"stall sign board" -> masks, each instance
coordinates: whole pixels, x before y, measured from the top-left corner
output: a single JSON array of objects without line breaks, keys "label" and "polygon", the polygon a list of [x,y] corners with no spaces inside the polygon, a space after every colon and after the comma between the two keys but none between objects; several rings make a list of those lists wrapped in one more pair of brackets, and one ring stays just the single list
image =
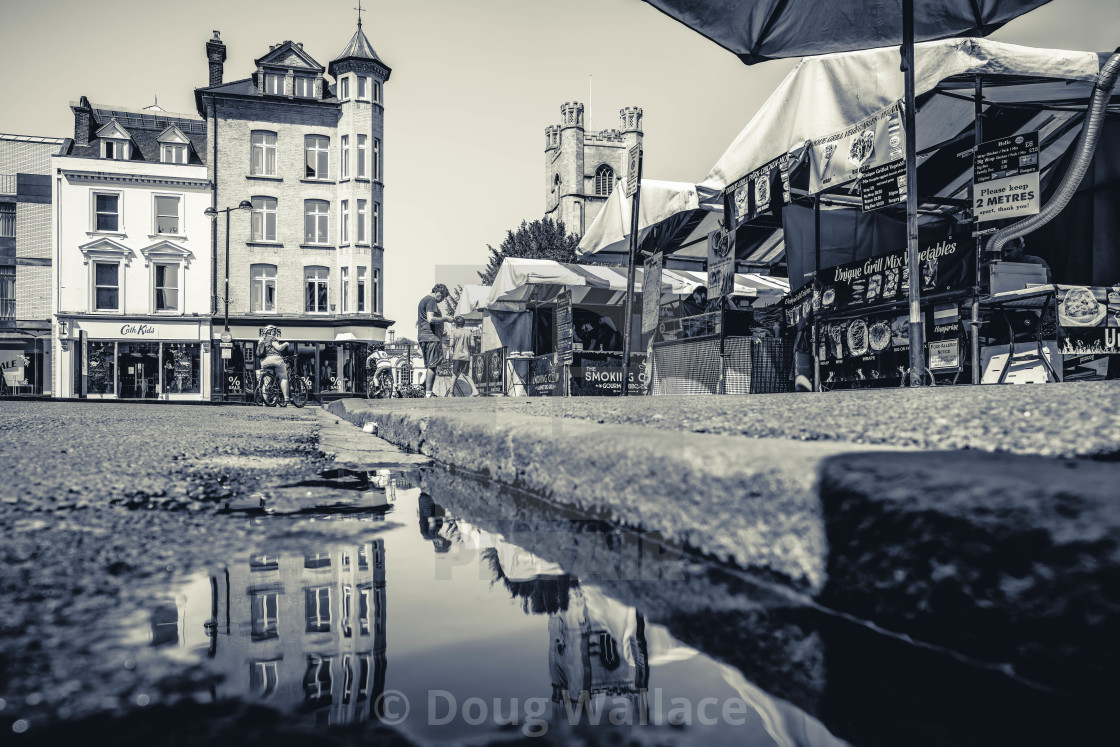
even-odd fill
[{"label": "stall sign board", "polygon": [[1005,219],[1038,213],[1040,206],[1038,132],[1033,132],[981,143],[976,150],[974,160],[974,211],[977,222]]},{"label": "stall sign board", "polygon": [[860,171],[905,158],[905,147],[900,104],[894,104],[840,132],[810,143],[810,194],[816,194],[826,189],[850,182],[858,178]]},{"label": "stall sign board", "polygon": [[709,233],[708,238],[708,254],[707,263],[708,285],[708,299],[712,300],[732,295],[734,291],[735,256],[731,250],[731,244],[729,232],[723,229],[718,229]]},{"label": "stall sign board", "polygon": [[561,385],[564,367],[556,353],[532,358],[529,363],[529,371],[527,385],[527,395],[532,396],[562,396]]},{"label": "stall sign board", "polygon": [[489,395],[505,395],[506,348],[502,347],[487,351],[482,355],[485,359],[485,368],[486,374],[484,383],[482,387],[482,392]]},{"label": "stall sign board", "polygon": [[486,369],[487,356],[481,353],[476,353],[471,355],[471,377],[476,391],[483,395],[487,394],[486,383],[488,380]]},{"label": "stall sign board", "polygon": [[628,164],[625,193],[626,197],[632,198],[638,190],[638,181],[639,161],[641,150],[640,144],[634,144],[628,151]]},{"label": "stall sign board", "polygon": [[556,350],[560,357],[562,362],[571,365],[573,348],[573,328],[572,299],[570,289],[565,288],[556,295]]},{"label": "stall sign board", "polygon": [[765,213],[777,215],[783,206],[789,204],[791,198],[789,172],[789,159],[787,155],[783,155],[746,175],[726,188],[724,194],[724,205],[725,213],[729,218],[727,225],[737,227]]},{"label": "stall sign board", "polygon": [[928,342],[929,356],[928,368],[932,371],[945,370],[958,370],[960,366],[959,344],[957,340],[942,340]]},{"label": "stall sign board", "polygon": [[906,201],[907,196],[906,187],[906,162],[904,158],[879,166],[873,167],[862,172],[860,183],[862,210],[868,212]]},{"label": "stall sign board", "polygon": [[[584,353],[572,368],[571,396],[621,396],[623,374],[622,359],[620,355]],[[646,394],[650,380],[648,372],[648,363],[646,354],[632,354],[628,380],[628,393],[632,396]]]},{"label": "stall sign board", "polygon": [[663,256],[662,252],[657,252],[644,262],[642,291],[643,297],[642,320],[641,330],[643,334],[651,332],[658,327],[662,278]]}]

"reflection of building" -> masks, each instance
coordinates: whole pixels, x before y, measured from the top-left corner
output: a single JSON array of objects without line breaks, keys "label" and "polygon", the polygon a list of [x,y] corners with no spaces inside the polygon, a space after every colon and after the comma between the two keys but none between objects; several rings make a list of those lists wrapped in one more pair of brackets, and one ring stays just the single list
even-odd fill
[{"label": "reflection of building", "polygon": [[0,390],[12,393],[51,394],[50,371],[51,290],[54,285],[52,264],[50,158],[63,144],[63,139],[0,134],[0,370],[3,374]]},{"label": "reflection of building", "polygon": [[280,710],[308,713],[316,725],[356,723],[368,719],[385,684],[386,648],[385,554],[383,540],[300,556],[261,554],[252,555],[246,564],[228,568],[225,574],[211,577],[213,618],[209,625],[211,666],[225,674],[224,686],[232,690],[225,695],[260,699]]},{"label": "reflection of building", "polygon": [[619,180],[627,176],[628,148],[642,141],[642,109],[635,107],[626,107],[620,111],[621,130],[584,131],[584,104],[569,101],[561,106],[561,124],[546,126],[545,171],[545,217],[564,222],[568,232],[581,235],[597,216]]},{"label": "reflection of building", "polygon": [[[217,146],[209,167],[217,208],[251,202],[252,213],[233,214],[229,227],[229,310],[234,349],[226,364],[215,354],[215,394],[241,395],[256,364],[252,346],[264,325],[278,324],[286,341],[297,343],[296,373],[309,379],[314,395],[321,398],[362,390],[367,342],[382,340],[390,321],[383,319],[383,237],[384,87],[391,74],[359,27],[326,69],[296,42],[286,41],[268,48],[245,79],[223,81],[226,46],[217,33],[206,44],[210,84],[195,91],[197,108]],[[219,254],[227,244],[225,221],[217,221],[212,238]],[[224,328],[215,321],[212,335],[217,338]],[[218,282],[214,298],[224,294]]]},{"label": "reflection of building", "polygon": [[205,121],[192,114],[172,114],[154,105],[141,110],[94,104],[84,97],[71,105],[75,119],[74,137],[53,160],[56,173],[53,183],[58,261],[55,342],[56,397],[205,399],[209,391],[207,351],[202,343],[209,338],[210,222],[203,212],[211,201],[205,163],[208,151]]}]

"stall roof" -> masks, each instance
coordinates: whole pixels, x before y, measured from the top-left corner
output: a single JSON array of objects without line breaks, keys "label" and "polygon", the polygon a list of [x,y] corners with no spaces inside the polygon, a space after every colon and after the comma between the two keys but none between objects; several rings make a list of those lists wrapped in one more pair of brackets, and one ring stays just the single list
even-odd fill
[{"label": "stall roof", "polygon": [[[629,251],[629,237],[632,215],[632,199],[626,196],[623,188],[615,188],[605,204],[580,241],[577,257],[582,260],[594,255],[595,261],[609,261],[607,257],[621,257],[624,263]],[[677,215],[699,211],[699,202],[695,185],[687,183],[642,179],[639,205],[639,242],[645,238],[652,227]]]},{"label": "stall roof", "polygon": [[485,308],[486,301],[491,291],[491,287],[477,284],[466,284],[461,286],[461,293],[455,311],[457,315],[469,316],[478,312]]}]

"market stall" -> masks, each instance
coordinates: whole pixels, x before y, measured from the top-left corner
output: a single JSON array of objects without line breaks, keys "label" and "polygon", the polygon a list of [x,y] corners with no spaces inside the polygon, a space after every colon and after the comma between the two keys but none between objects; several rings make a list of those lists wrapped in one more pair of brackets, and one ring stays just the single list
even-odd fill
[{"label": "market stall", "polygon": [[[1074,296],[1096,298],[1095,316],[1107,331],[1109,294],[1120,279],[1120,215],[1104,207],[1118,198],[1114,175],[1120,167],[1120,130],[1115,103],[1106,109],[1100,142],[1067,210],[1028,235],[1026,251],[985,253],[987,238],[1001,227],[1035,213],[1051,199],[1069,168],[1104,54],[1024,48],[975,38],[917,44],[917,109],[918,279],[926,368],[937,383],[1053,379],[1062,377],[1063,357],[1085,359],[1072,364],[1078,375],[1113,375],[1107,362],[1084,366],[1090,355],[1108,356],[1107,335],[1077,351],[1077,336],[1057,318],[1071,285],[1085,289]],[[799,348],[810,354],[820,387],[897,386],[909,375],[909,279],[900,102],[902,75],[898,73],[896,47],[807,58],[789,75],[697,187],[701,206],[723,209],[732,244],[746,227],[781,223],[792,295],[785,301],[785,320]],[[1028,290],[1048,285],[1050,293]]]}]

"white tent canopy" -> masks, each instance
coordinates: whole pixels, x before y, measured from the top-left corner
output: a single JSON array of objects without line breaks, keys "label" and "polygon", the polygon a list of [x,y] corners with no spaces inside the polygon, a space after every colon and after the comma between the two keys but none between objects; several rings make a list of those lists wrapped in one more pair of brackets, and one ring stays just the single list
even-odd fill
[{"label": "white tent canopy", "polygon": [[473,315],[477,317],[480,311],[485,308],[485,303],[491,291],[491,287],[477,284],[467,284],[461,286],[461,293],[454,313],[467,317]]},{"label": "white tent canopy", "polygon": [[[627,279],[624,268],[559,263],[553,260],[514,258],[506,258],[500,266],[488,295],[476,308],[511,311],[523,309],[529,300],[545,301],[562,287],[572,289],[573,303],[593,303],[605,305],[620,303],[625,294]],[[683,278],[663,279],[662,292],[685,296],[693,286],[687,285]],[[636,291],[641,291],[642,273],[638,269],[635,283]]]},{"label": "white tent canopy", "polygon": [[[808,141],[829,137],[896,104],[903,96],[903,73],[899,70],[897,46],[804,58],[780,85],[697,186],[702,207],[722,210],[722,191],[743,176],[785,154],[800,158]],[[955,89],[967,99],[971,96],[973,75],[983,75],[985,103],[1050,102],[1060,103],[1089,96],[1102,62],[1098,53],[1037,49],[980,39],[954,39],[916,44],[916,93],[919,97],[933,90]],[[956,135],[974,116],[972,101],[949,96],[934,96],[918,111],[917,150],[920,154]]]},{"label": "white tent canopy", "polygon": [[[626,197],[624,188],[615,188],[607,201],[580,241],[577,257],[581,259],[588,258],[592,255],[627,255],[629,250],[629,237],[632,213],[632,198]],[[700,209],[697,190],[694,184],[642,179],[639,205],[639,244],[653,226],[678,214]]]}]

